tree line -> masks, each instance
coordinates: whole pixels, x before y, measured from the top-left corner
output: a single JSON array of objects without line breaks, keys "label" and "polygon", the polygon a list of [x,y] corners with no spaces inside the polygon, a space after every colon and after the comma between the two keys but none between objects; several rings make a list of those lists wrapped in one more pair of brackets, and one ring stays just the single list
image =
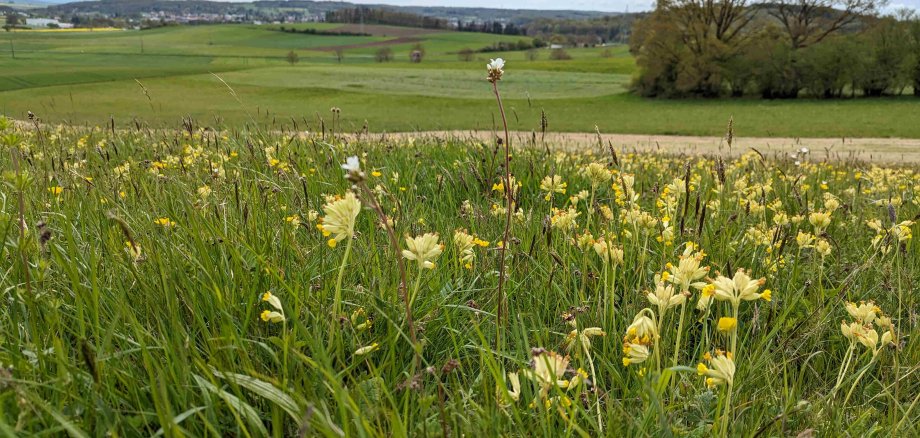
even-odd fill
[{"label": "tree line", "polygon": [[633,85],[636,92],[644,96],[667,97],[712,97],[756,95],[765,98],[783,98],[810,97],[831,98],[904,94],[909,89],[920,97],[920,22],[913,12],[901,11],[894,15],[881,16],[879,12],[885,0],[784,0],[763,4],[747,4],[746,0],[660,0],[652,13],[634,24],[629,47],[636,58],[639,71]]}]

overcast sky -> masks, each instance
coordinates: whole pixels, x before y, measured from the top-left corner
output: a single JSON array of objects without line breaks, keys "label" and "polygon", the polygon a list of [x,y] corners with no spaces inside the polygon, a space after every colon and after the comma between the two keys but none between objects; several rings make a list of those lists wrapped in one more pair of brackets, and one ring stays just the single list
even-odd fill
[{"label": "overcast sky", "polygon": [[[586,10],[610,12],[638,11],[651,9],[654,4],[654,0],[345,0],[353,3],[372,4],[388,4],[406,6],[444,6],[467,7],[483,7],[513,9],[549,9]],[[911,1],[920,1],[920,0],[907,0]]]},{"label": "overcast sky", "polygon": [[[623,12],[628,11],[632,12],[648,10],[654,7],[654,0],[345,0],[353,3],[374,4],[387,4],[409,6],[450,6],[483,7],[514,9],[555,9],[588,10],[610,12]],[[891,0],[885,11],[893,11],[904,7],[915,9],[920,8],[920,0]]]}]

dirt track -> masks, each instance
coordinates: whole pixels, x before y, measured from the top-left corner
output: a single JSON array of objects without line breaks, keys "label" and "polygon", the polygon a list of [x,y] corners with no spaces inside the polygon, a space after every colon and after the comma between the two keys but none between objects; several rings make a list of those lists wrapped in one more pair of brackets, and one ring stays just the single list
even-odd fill
[{"label": "dirt track", "polygon": [[[755,138],[746,137],[735,138],[731,152],[723,138],[717,137],[617,134],[600,134],[605,150],[609,142],[618,150],[637,151],[657,150],[677,154],[738,155],[754,148],[766,156],[773,157],[786,156],[804,147],[809,149],[812,159],[827,159],[835,161],[854,160],[888,163],[920,163],[920,139],[886,138]],[[600,142],[596,133],[552,133],[545,136],[546,143],[551,148],[575,149],[596,148]],[[437,137],[474,138],[487,141],[495,135],[488,131],[437,131],[433,132],[414,132],[386,134],[401,137]],[[533,134],[529,132],[511,132],[512,144],[518,146],[532,144]],[[537,146],[542,147],[539,133],[536,133]]]}]

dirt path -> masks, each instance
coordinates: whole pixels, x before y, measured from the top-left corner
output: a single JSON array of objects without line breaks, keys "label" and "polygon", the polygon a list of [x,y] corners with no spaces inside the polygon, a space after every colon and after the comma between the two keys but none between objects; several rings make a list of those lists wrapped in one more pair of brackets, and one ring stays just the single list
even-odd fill
[{"label": "dirt path", "polygon": [[[609,142],[619,150],[638,151],[656,150],[678,154],[684,153],[694,155],[709,154],[736,155],[754,149],[769,157],[784,157],[802,148],[808,148],[813,159],[828,159],[838,161],[855,159],[883,163],[920,163],[920,139],[888,138],[796,138],[784,137],[764,138],[742,137],[734,139],[731,152],[723,138],[712,137],[620,134],[600,134],[605,148]],[[550,148],[574,149],[597,148],[599,143],[598,135],[593,133],[550,133],[544,138]],[[488,131],[429,131],[421,132],[392,133],[387,135],[401,137],[429,137],[489,140],[494,134]],[[533,134],[529,132],[511,132],[512,145],[533,144]],[[542,147],[539,133],[536,133],[536,145]]]}]

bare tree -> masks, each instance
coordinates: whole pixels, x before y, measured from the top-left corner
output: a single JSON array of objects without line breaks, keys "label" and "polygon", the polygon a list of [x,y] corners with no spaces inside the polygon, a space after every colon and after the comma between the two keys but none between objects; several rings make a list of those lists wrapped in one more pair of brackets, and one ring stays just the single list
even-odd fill
[{"label": "bare tree", "polygon": [[740,38],[746,35],[743,31],[755,17],[755,13],[748,8],[747,0],[661,0],[658,5],[659,10],[673,17],[682,31],[684,42],[692,52],[699,55],[705,52],[713,42],[730,45]]},{"label": "bare tree", "polygon": [[867,15],[876,15],[879,9],[888,4],[887,0],[778,0],[769,10],[770,14],[779,20],[788,37],[793,49],[800,49],[817,43]]}]

